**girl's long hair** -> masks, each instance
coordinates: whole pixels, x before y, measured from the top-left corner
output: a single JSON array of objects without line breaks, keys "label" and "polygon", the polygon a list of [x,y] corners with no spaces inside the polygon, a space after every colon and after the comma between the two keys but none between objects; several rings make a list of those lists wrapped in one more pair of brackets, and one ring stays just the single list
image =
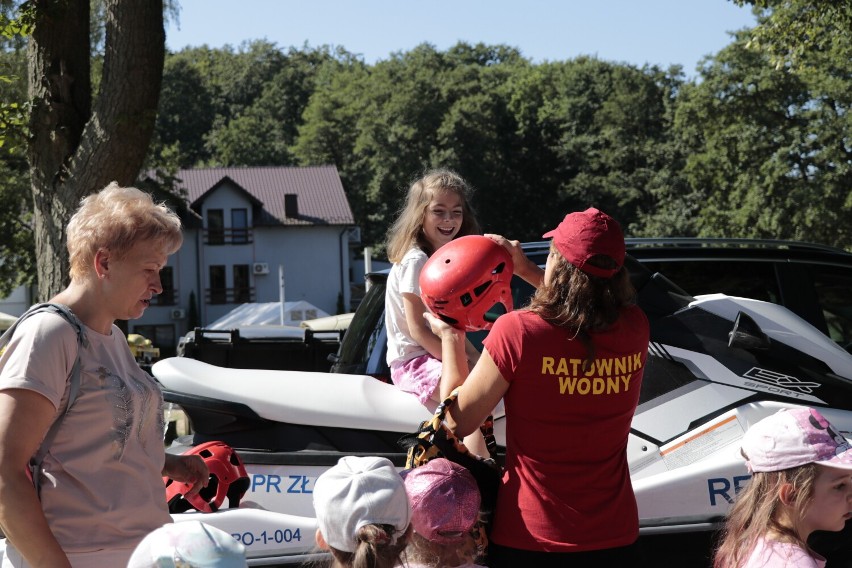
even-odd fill
[{"label": "girl's long hair", "polygon": [[764,536],[770,531],[781,535],[786,541],[797,545],[810,554],[815,554],[795,529],[780,524],[777,513],[780,502],[779,492],[783,484],[790,484],[794,489],[792,508],[800,517],[806,510],[812,498],[818,465],[812,463],[801,466],[774,472],[755,472],[746,489],[740,492],[726,518],[725,524],[718,538],[719,543],[714,557],[713,568],[738,568],[745,562],[760,537]]},{"label": "girl's long hair", "polygon": [[434,197],[444,192],[456,194],[462,202],[463,218],[459,231],[455,238],[480,233],[481,229],[475,217],[475,212],[471,204],[471,196],[473,191],[463,178],[453,171],[446,169],[435,169],[427,172],[410,186],[405,202],[396,219],[387,233],[387,254],[390,262],[398,263],[412,247],[417,246],[430,257],[434,251],[422,231],[428,206]]},{"label": "girl's long hair", "polygon": [[[617,320],[623,308],[634,303],[636,294],[627,271],[623,266],[612,278],[601,278],[588,274],[577,268],[563,257],[551,243],[551,276],[549,284],[543,284],[536,291],[530,302],[529,309],[551,324],[571,330],[574,337],[580,340],[586,348],[587,356],[584,362],[584,368],[594,360],[594,350],[590,333],[605,330]],[[605,268],[613,268],[617,265],[615,261],[607,256],[598,255],[591,258],[588,263]]]},{"label": "girl's long hair", "polygon": [[[412,533],[411,525],[404,533],[399,535],[392,525],[383,525],[369,524],[358,529],[357,538],[358,543],[355,552],[346,552],[330,547],[331,554],[333,558],[332,567],[359,568],[392,568],[397,565]],[[394,539],[395,534],[399,537]]]}]

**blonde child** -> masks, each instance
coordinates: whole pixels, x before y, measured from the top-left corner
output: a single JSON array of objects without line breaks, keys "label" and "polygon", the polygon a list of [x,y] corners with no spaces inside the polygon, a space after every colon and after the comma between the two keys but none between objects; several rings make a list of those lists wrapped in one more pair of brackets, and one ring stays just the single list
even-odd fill
[{"label": "blonde child", "polygon": [[[387,361],[390,367],[392,380],[400,389],[414,395],[431,410],[440,401],[441,355],[441,341],[431,330],[423,315],[427,310],[420,296],[419,277],[426,260],[441,246],[459,237],[481,233],[470,203],[471,188],[456,172],[444,169],[428,171],[409,188],[405,205],[388,233],[388,258],[393,263],[387,283],[385,314],[388,340]],[[476,454],[487,455],[481,435],[476,435],[466,442]],[[465,350],[469,364],[474,364],[480,353],[466,340]]]},{"label": "blonde child", "polygon": [[807,545],[808,536],[816,530],[841,531],[852,512],[852,455],[848,441],[816,410],[805,406],[780,411],[754,424],[743,437],[741,450],[752,478],[748,486],[738,497],[728,516],[714,560],[714,568],[823,568],[826,561]]},{"label": "blonde child", "polygon": [[436,458],[422,466],[405,473],[404,482],[412,512],[413,533],[403,556],[403,562],[398,566],[406,568],[482,568],[473,562],[481,554],[478,527],[481,499],[476,481],[467,469],[444,458]]},{"label": "blonde child", "polygon": [[397,564],[411,534],[411,512],[402,478],[387,458],[347,456],[340,459],[337,464],[320,475],[313,490],[313,500],[318,526],[316,537],[318,548],[331,552],[333,568],[391,568]]}]

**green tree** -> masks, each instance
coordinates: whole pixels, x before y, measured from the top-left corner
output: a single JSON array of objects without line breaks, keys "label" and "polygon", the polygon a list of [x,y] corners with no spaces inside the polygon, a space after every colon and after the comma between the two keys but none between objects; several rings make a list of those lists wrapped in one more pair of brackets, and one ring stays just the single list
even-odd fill
[{"label": "green tree", "polygon": [[28,13],[14,14],[15,6],[5,2],[0,5],[0,83],[3,87],[0,91],[0,260],[0,297],[4,297],[11,293],[18,285],[31,283],[35,264],[28,169],[25,152],[27,113],[25,37],[29,32],[26,22]]},{"label": "green tree", "polygon": [[849,119],[852,100],[847,81],[837,77],[852,77],[852,60],[837,61],[812,67],[807,73],[790,73],[769,64],[769,57],[762,52],[748,48],[749,34],[743,31],[735,41],[702,66],[700,82],[682,91],[677,112],[676,130],[690,151],[684,172],[700,199],[701,206],[697,224],[700,235],[781,238],[809,240],[846,247],[852,246],[852,200],[848,189],[852,184],[852,124]]},{"label": "green tree", "polygon": [[165,61],[155,132],[149,152],[149,161],[166,170],[175,170],[179,168],[190,167],[209,158],[204,139],[214,124],[215,113],[211,94],[205,85],[201,71],[186,58],[169,58]]},{"label": "green tree", "polygon": [[0,149],[13,141],[20,142],[25,124],[26,65],[22,65],[22,53],[26,45],[26,38],[31,33],[33,20],[33,10],[21,8],[10,0],[0,0],[0,62],[0,83],[3,87],[0,97]]},{"label": "green tree", "polygon": [[501,68],[522,59],[516,50],[501,47],[459,45],[447,52],[439,52],[431,45],[423,44],[408,52],[394,54],[370,67],[358,61],[341,61],[325,67],[304,114],[304,124],[294,150],[301,163],[336,163],[362,230],[362,239],[381,251],[386,232],[398,210],[409,184],[428,167],[445,166],[454,168],[480,189],[474,198],[487,203],[491,193],[491,182],[500,175],[500,171],[478,162],[486,154],[497,155],[485,146],[496,138],[491,121],[503,104],[489,100],[495,95],[488,90],[507,77],[505,73],[489,83],[482,78],[490,68]]},{"label": "green tree", "polygon": [[431,154],[431,164],[449,166],[462,173],[475,189],[473,202],[484,231],[509,235],[525,240],[541,221],[541,213],[533,214],[529,204],[538,200],[546,190],[539,177],[534,184],[526,174],[529,159],[538,149],[532,150],[519,134],[519,124],[511,106],[516,77],[526,73],[532,66],[518,51],[504,46],[467,45],[462,43],[451,48],[446,55],[448,66],[442,86],[447,104],[436,133],[436,145]]},{"label": "green tree", "polygon": [[445,62],[442,55],[430,45],[423,44],[407,52],[394,54],[387,60],[378,62],[371,70],[354,103],[358,110],[353,113],[357,118],[353,161],[369,174],[362,189],[366,216],[362,216],[362,237],[370,243],[381,244],[410,183],[425,169],[433,165],[430,161],[431,153],[437,142],[436,133],[447,107],[447,100],[443,89]]},{"label": "green tree", "polygon": [[302,121],[302,114],[314,89],[316,75],[323,63],[346,52],[325,47],[282,50],[268,41],[252,41],[235,48],[229,46],[219,49],[212,49],[206,46],[190,48],[167,55],[155,138],[148,161],[153,167],[239,166],[289,165],[298,162],[291,149],[295,144]]},{"label": "green tree", "polygon": [[188,299],[187,322],[187,327],[190,331],[200,326],[199,310],[195,290],[191,290]]},{"label": "green tree", "polygon": [[636,219],[627,223],[627,233],[633,236],[659,237],[694,236],[698,231],[696,220],[701,202],[684,174],[684,169],[689,151],[681,138],[676,135],[674,126],[681,90],[689,87],[679,66],[671,67],[665,74],[654,73],[655,81],[659,88],[662,99],[662,113],[659,119],[663,130],[649,147],[649,163],[654,165],[647,170],[647,178],[642,198],[637,201]]},{"label": "green tree", "polygon": [[656,68],[642,69],[590,59],[533,65],[516,50],[503,46],[459,44],[444,53],[427,44],[369,66],[329,66],[324,70],[304,114],[304,123],[294,150],[301,163],[336,163],[362,230],[362,240],[379,248],[413,177],[429,167],[444,166],[456,169],[475,186],[474,204],[485,229],[523,239],[540,238],[543,229],[555,223],[566,210],[597,205],[634,224],[652,212],[661,187],[673,178],[674,148],[667,144],[675,95],[682,79],[679,69],[664,72]]},{"label": "green tree", "polygon": [[777,69],[788,68],[800,70],[813,66],[819,67],[824,54],[833,52],[833,58],[844,52],[848,60],[850,54],[848,41],[844,41],[852,29],[852,0],[733,0],[738,6],[752,5],[758,17],[758,23],[749,33],[747,45],[760,51],[768,57],[768,61]]},{"label": "green tree", "polygon": [[318,70],[315,82],[315,88],[302,115],[303,120],[292,151],[300,165],[334,164],[338,170],[356,220],[363,230],[362,237],[367,244],[375,241],[366,239],[367,226],[370,222],[370,213],[366,190],[369,184],[370,172],[362,157],[356,150],[360,117],[365,104],[365,93],[368,89],[370,68],[359,58],[348,54],[325,62]]},{"label": "green tree", "polygon": [[[515,123],[514,147],[507,152],[504,159],[510,170],[503,177],[515,185],[505,187],[498,203],[509,203],[510,218],[517,223],[511,233],[526,239],[540,238],[542,230],[558,222],[566,211],[582,209],[594,205],[611,213],[626,225],[639,228],[658,197],[654,194],[673,177],[670,173],[677,164],[673,150],[668,144],[671,111],[679,85],[682,81],[679,68],[663,71],[655,67],[641,68],[583,57],[575,60],[545,63],[523,70],[507,83],[510,89],[509,104]],[[512,135],[502,135],[504,143],[512,140]]]}]

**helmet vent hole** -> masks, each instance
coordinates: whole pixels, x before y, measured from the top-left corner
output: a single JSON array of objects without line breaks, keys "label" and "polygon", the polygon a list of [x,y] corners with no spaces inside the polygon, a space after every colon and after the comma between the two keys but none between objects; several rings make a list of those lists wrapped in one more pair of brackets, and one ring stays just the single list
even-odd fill
[{"label": "helmet vent hole", "polygon": [[443,314],[438,314],[439,318],[446,323],[453,326],[457,326],[459,323],[459,321]]},{"label": "helmet vent hole", "polygon": [[218,478],[214,473],[209,477],[208,486],[203,488],[199,491],[199,495],[204,501],[209,503],[213,500],[217,493],[218,487]]},{"label": "helmet vent hole", "polygon": [[501,274],[504,270],[506,266],[506,262],[502,262],[496,266],[492,272],[492,274]]},{"label": "helmet vent hole", "polygon": [[464,293],[459,297],[461,304],[465,307],[469,305],[473,302],[473,298],[471,297],[470,293]]},{"label": "helmet vent hole", "polygon": [[492,283],[488,281],[474,288],[474,294],[478,297],[485,293],[491,285]]}]

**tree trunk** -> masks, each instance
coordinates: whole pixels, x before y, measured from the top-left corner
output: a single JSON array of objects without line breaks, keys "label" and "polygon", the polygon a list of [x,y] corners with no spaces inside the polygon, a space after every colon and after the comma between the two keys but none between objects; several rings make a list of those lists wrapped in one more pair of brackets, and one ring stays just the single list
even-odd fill
[{"label": "tree trunk", "polygon": [[126,186],[135,180],[143,162],[154,127],[162,75],[165,47],[162,0],[106,0],[105,45],[103,75],[94,108],[91,103],[89,20],[89,0],[36,0],[36,25],[29,44],[29,86],[33,107],[30,120],[31,135],[28,147],[32,184],[39,301],[47,300],[67,286],[69,275],[68,253],[65,247],[66,226],[81,198],[102,188],[112,181]]}]

